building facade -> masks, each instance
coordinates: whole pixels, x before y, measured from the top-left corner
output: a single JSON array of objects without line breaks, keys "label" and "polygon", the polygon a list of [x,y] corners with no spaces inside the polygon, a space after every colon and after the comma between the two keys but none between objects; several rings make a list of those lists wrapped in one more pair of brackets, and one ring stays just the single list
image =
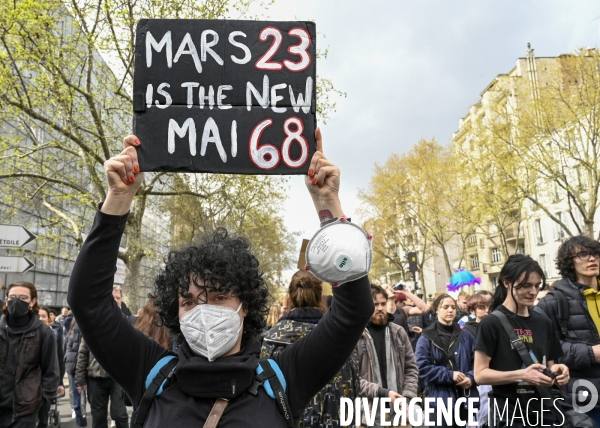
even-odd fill
[{"label": "building facade", "polygon": [[[583,219],[580,212],[570,203],[566,192],[555,182],[548,180],[538,186],[539,192],[535,196],[537,204],[526,198],[515,204],[513,212],[509,216],[505,216],[502,224],[492,222],[481,224],[469,237],[464,248],[465,262],[463,266],[482,279],[481,286],[471,287],[475,290],[481,289],[492,290],[496,285],[500,270],[509,255],[518,253],[529,255],[539,262],[546,275],[549,285],[560,278],[555,267],[555,259],[558,248],[562,242],[570,236],[567,230],[573,235],[585,230]],[[478,144],[482,139],[477,137],[486,133],[490,121],[497,120],[498,105],[504,105],[509,115],[523,106],[523,92],[517,94],[516,87],[529,88],[525,95],[533,99],[539,97],[540,88],[552,84],[551,70],[556,70],[563,55],[556,57],[535,57],[533,49],[528,45],[526,56],[517,60],[514,68],[507,73],[498,75],[481,93],[479,102],[470,107],[468,114],[459,120],[459,129],[452,137],[452,146],[461,153],[468,152],[476,157],[481,148]],[[597,52],[590,48],[584,55],[593,60],[597,60]],[[595,219],[594,236],[598,236],[598,223],[600,216],[596,214]],[[573,165],[572,170],[567,173],[577,176],[577,167]],[[570,83],[568,75],[563,75],[564,85]],[[565,227],[559,224],[555,219],[561,221]],[[481,168],[488,167],[482,163]]]}]

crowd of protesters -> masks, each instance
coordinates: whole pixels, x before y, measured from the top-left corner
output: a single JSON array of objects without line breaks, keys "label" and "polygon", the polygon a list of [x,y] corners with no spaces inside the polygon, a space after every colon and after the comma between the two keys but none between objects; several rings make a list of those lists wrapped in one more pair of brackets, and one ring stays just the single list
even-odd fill
[{"label": "crowd of protesters", "polygon": [[[582,398],[579,381],[586,381],[588,403],[596,397],[600,382],[600,317],[598,283],[600,275],[600,242],[578,235],[563,242],[555,260],[562,279],[550,286],[540,265],[527,255],[511,255],[503,266],[494,291],[461,291],[456,298],[441,291],[428,303],[401,285],[369,285],[374,310],[361,333],[353,338],[337,337],[336,346],[349,340],[355,350],[320,372],[322,387],[305,389],[302,408],[294,395],[294,424],[303,427],[340,427],[340,398],[365,398],[364,407],[371,406],[376,398],[404,399],[427,398],[443,399],[478,398],[477,419],[467,427],[524,427],[546,425],[584,427],[600,426],[600,405],[592,403],[584,412],[576,411],[587,403],[573,404]],[[0,427],[47,427],[50,402],[65,394],[66,375],[72,413],[78,427],[108,427],[109,417],[117,428],[130,426],[126,406],[139,405],[142,397],[125,391],[109,373],[120,373],[114,366],[107,371],[88,346],[79,326],[81,322],[65,306],[57,317],[51,307],[39,306],[36,287],[27,281],[8,284],[0,322]],[[295,273],[284,296],[257,313],[260,340],[246,344],[264,359],[281,359],[290,348],[310,355],[324,362],[332,355],[319,350],[335,337],[320,331],[338,322],[328,313],[339,297],[324,296],[322,281],[303,269]],[[148,338],[148,349],[163,349],[171,359],[176,354],[191,357],[196,353],[170,327],[179,320],[164,318],[173,302],[157,292],[134,317],[123,302],[120,286],[112,289],[115,310],[102,315],[118,319],[119,327],[135,329]],[[246,242],[213,237],[185,255],[175,254],[183,260],[206,253],[215,245],[247,246]],[[361,418],[350,426],[388,426],[396,415],[392,405],[383,420],[378,412],[370,421],[366,407]],[[126,367],[122,374],[135,371],[136,361],[123,360],[113,363]],[[468,420],[467,404],[454,410],[462,420]],[[351,306],[351,284],[345,287],[344,306]],[[544,398],[562,399],[559,405],[544,403]],[[465,426],[442,420],[438,427]],[[201,367],[186,367],[192,372],[210,373]],[[309,336],[318,339],[319,347],[307,343]],[[91,407],[91,423],[85,409],[88,399]],[[230,311],[241,310],[243,303],[234,304]],[[197,397],[211,396],[209,387]],[[90,324],[89,314],[83,313],[84,324]],[[98,339],[88,335],[98,351]],[[230,355],[245,355],[243,347]]]},{"label": "crowd of protesters", "polygon": [[[565,241],[557,252],[557,267],[563,278],[551,286],[546,284],[544,273],[536,261],[524,255],[511,255],[503,267],[493,294],[488,291],[461,292],[456,298],[440,291],[428,304],[404,287],[370,284],[374,311],[355,347],[354,352],[306,406],[304,412],[295,422],[304,427],[340,427],[340,398],[366,397],[370,404],[375,397],[406,398],[442,398],[479,397],[476,427],[533,426],[541,424],[543,389],[552,387],[564,400],[563,413],[570,414],[575,382],[583,379],[600,388],[600,318],[598,284],[600,257],[600,244],[589,237],[578,236]],[[66,306],[57,317],[51,308],[38,305],[36,286],[27,282],[17,282],[7,286],[0,328],[0,426],[21,427],[47,426],[49,404],[52,399],[65,393],[63,377],[68,376],[70,402],[78,428],[88,426],[85,405],[87,396],[91,406],[92,427],[108,427],[108,409],[116,427],[128,427],[126,403],[131,404],[119,385],[104,370],[86,345],[76,320]],[[286,294],[270,307],[262,337],[261,358],[272,358],[316,329],[331,304],[331,296],[324,296],[322,282],[306,271],[298,271],[293,277]],[[161,322],[153,298],[140,310],[137,317],[124,314],[120,287],[114,286],[112,295],[124,320],[167,349],[177,349],[177,340]],[[491,312],[503,314],[534,362],[525,364],[499,316],[489,316]],[[526,419],[507,420],[506,415],[492,415],[494,409],[507,407],[509,416],[533,399],[527,408],[528,416],[536,415],[536,422]],[[369,426],[384,426],[396,416],[392,409],[387,422],[376,417]],[[557,413],[547,412],[544,422],[560,425]],[[600,412],[596,406],[586,412],[595,422],[599,421]],[[459,409],[461,419],[467,419],[467,406]],[[368,425],[363,412],[362,425]],[[442,423],[443,428],[456,425]]]}]

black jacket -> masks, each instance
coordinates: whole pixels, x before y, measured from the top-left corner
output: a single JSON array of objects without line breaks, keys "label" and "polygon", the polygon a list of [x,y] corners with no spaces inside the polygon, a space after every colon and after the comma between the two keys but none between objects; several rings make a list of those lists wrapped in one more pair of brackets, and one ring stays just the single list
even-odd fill
[{"label": "black jacket", "polygon": [[[98,212],[93,226],[82,248],[74,267],[69,285],[68,300],[86,343],[103,368],[125,390],[135,407],[140,403],[146,378],[151,369],[168,351],[159,344],[134,328],[123,316],[112,296],[112,288],[119,245],[128,216],[113,216]],[[230,398],[229,406],[220,421],[219,428],[236,427],[285,427],[285,421],[275,401],[269,397],[263,388],[259,388],[257,397],[247,391],[253,380],[261,345],[250,338],[239,353],[210,362],[205,358],[194,354],[185,341],[179,349],[179,357],[174,380],[154,401],[146,419],[145,428],[172,426],[203,426],[216,398]],[[310,334],[291,345],[274,358],[287,380],[287,395],[294,420],[299,419],[310,399],[330,380],[350,356],[364,328],[374,311],[368,278],[364,277],[335,288],[332,307]]]},{"label": "black jacket", "polygon": [[469,320],[465,325],[463,329],[463,330],[467,331],[473,335],[473,337],[477,338],[477,329],[480,323],[474,320]]},{"label": "black jacket", "polygon": [[50,326],[55,336],[57,343],[57,358],[59,369],[59,373],[60,385],[63,386],[63,380],[65,372],[64,347],[64,334],[63,327],[60,323],[56,322]]},{"label": "black jacket", "polygon": [[[569,335],[577,338],[588,343],[577,343],[570,341],[566,341],[560,327],[559,318],[559,311],[557,297],[563,295],[556,293],[550,293],[544,297],[534,309],[537,313],[541,313],[549,317],[559,336],[564,356],[557,361],[564,364],[569,368],[571,378],[568,384],[561,388],[561,394],[569,406],[572,402],[573,384],[579,379],[584,379],[593,383],[598,391],[600,388],[600,365],[595,360],[592,345],[600,344],[600,337],[597,329],[589,313],[586,300],[583,295],[584,285],[578,283],[574,283],[568,279],[562,279],[555,285],[555,289],[563,291],[567,297],[569,313],[568,326]],[[595,408],[600,408],[599,402]]]},{"label": "black jacket", "polygon": [[75,376],[75,372],[80,344],[82,339],[81,333],[78,325],[76,323],[71,331],[67,336],[65,351],[65,371],[71,375]]},{"label": "black jacket", "polygon": [[[13,333],[7,323],[6,315],[0,316],[0,408],[5,406],[12,407],[13,417],[17,418],[28,415],[37,411],[43,398],[47,399],[54,396],[59,385],[59,371],[57,357],[57,342],[51,329],[40,321],[38,315],[34,313],[30,324],[23,332]],[[15,357],[10,359],[9,353]]]}]

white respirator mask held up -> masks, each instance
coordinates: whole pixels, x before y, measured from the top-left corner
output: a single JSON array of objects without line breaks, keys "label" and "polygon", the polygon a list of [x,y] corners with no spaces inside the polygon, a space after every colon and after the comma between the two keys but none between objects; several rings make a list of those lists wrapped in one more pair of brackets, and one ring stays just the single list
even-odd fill
[{"label": "white respirator mask held up", "polygon": [[323,226],[313,237],[308,244],[306,250],[306,270],[322,281],[330,283],[334,287],[364,277],[369,273],[372,263],[372,236],[356,225],[350,222],[345,218],[340,218]]},{"label": "white respirator mask held up", "polygon": [[208,304],[200,304],[185,314],[180,319],[180,329],[191,349],[196,353],[207,358],[211,362],[225,354],[233,348],[239,337],[239,333],[242,327],[242,322],[238,314],[242,306],[241,301],[237,310],[224,306],[220,306]]}]

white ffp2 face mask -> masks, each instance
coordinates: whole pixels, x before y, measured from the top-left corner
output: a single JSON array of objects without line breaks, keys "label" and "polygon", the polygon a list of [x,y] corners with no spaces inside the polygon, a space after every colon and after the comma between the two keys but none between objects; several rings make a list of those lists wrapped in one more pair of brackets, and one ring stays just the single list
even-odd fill
[{"label": "white ffp2 face mask", "polygon": [[320,280],[330,283],[333,287],[365,276],[369,273],[372,263],[372,236],[356,225],[343,218],[330,223],[319,229],[307,245],[306,252],[306,269]]},{"label": "white ffp2 face mask", "polygon": [[196,353],[207,358],[211,362],[225,354],[233,348],[238,339],[242,324],[238,313],[242,306],[241,302],[237,310],[228,307],[206,304],[200,304],[185,314],[180,319],[180,328],[191,349]]}]

